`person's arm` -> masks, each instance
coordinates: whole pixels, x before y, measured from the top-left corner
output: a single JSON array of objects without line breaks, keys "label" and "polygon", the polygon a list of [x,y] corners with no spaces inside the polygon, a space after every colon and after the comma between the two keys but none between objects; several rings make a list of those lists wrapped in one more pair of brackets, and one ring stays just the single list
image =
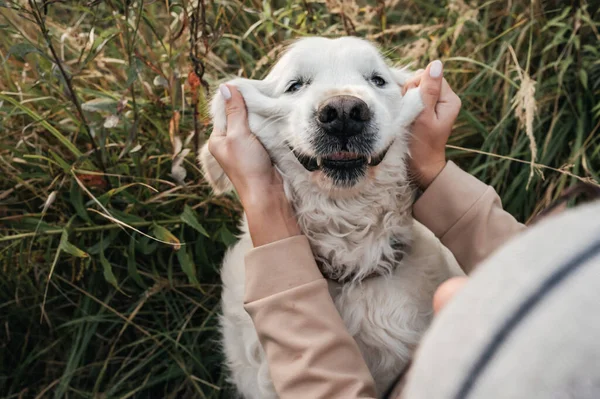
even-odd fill
[{"label": "person's arm", "polygon": [[503,209],[500,198],[491,186],[486,185],[471,175],[463,171],[450,160],[439,174],[414,204],[413,213],[416,219],[431,230],[454,255],[464,271],[468,273],[495,250],[515,235],[525,229],[524,225],[517,222],[514,217]]},{"label": "person's arm", "polygon": [[279,397],[283,399],[330,398],[351,399],[376,397],[374,382],[355,341],[348,332],[330,296],[326,282],[317,267],[307,239],[304,235],[299,235],[254,248],[246,255],[246,277],[245,308],[253,321],[268,361],[272,380]]},{"label": "person's arm", "polygon": [[221,86],[222,94],[226,101],[227,117],[227,132],[214,132],[209,141],[209,150],[223,168],[238,193],[246,214],[250,234],[255,248],[248,253],[245,260],[245,308],[251,317],[266,356],[275,390],[281,399],[328,398],[350,399],[375,398],[375,384],[356,343],[346,329],[329,293],[326,281],[319,271],[307,239],[298,228],[293,211],[284,194],[281,176],[275,170],[265,149],[249,130],[246,112],[241,94],[233,87]]},{"label": "person's arm", "polygon": [[500,199],[492,187],[486,185],[462,170],[452,162],[446,162],[445,147],[462,103],[443,77],[443,67],[440,61],[434,61],[424,72],[418,73],[405,84],[404,91],[414,87],[420,87],[425,109],[413,123],[409,165],[414,181],[424,192],[413,206],[414,218],[430,229],[453,254],[465,272],[469,273],[479,263],[510,238],[526,228],[503,209]]}]

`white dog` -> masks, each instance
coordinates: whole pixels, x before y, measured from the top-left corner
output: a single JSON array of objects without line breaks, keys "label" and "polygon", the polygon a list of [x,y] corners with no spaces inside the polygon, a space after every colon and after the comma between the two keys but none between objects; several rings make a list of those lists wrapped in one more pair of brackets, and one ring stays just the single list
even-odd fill
[{"label": "white dog", "polygon": [[[293,205],[300,227],[309,240],[315,257],[324,276],[331,281],[331,294],[348,330],[357,342],[375,380],[380,394],[388,387],[406,364],[432,316],[432,298],[435,288],[457,268],[454,258],[429,231],[412,220],[411,213],[414,192],[409,184],[405,162],[408,155],[409,126],[423,109],[419,89],[411,89],[402,97],[401,86],[411,74],[404,69],[390,68],[373,45],[358,38],[345,37],[336,39],[308,38],[297,41],[286,52],[263,81],[238,79],[229,82],[240,90],[246,102],[250,127],[267,149],[283,179],[287,197]],[[253,247],[244,221],[241,240],[225,255],[222,270],[223,291],[221,324],[224,350],[232,381],[245,399],[277,398],[269,376],[267,363],[251,320],[243,307],[244,285],[244,254]],[[200,160],[207,179],[218,194],[230,190],[232,185],[205,145],[200,152]],[[226,130],[226,118],[223,99],[218,92],[212,101],[212,114],[215,128]]]}]

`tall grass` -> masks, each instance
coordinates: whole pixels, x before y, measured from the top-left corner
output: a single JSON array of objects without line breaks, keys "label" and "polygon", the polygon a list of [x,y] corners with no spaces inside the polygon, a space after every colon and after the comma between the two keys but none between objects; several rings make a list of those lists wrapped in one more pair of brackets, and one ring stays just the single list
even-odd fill
[{"label": "tall grass", "polygon": [[448,150],[449,157],[499,191],[507,210],[525,222],[580,179],[597,184],[600,180],[600,10],[590,1],[449,1],[402,0],[358,2],[336,0],[295,2],[291,1],[104,0],[70,1],[0,0],[0,340],[0,395],[11,398],[26,397],[171,397],[229,398],[216,337],[219,291],[218,266],[226,246],[235,241],[235,222],[241,208],[233,197],[212,197],[194,161],[194,149],[211,131],[206,113],[207,94],[220,82],[234,76],[263,77],[287,41],[305,35],[358,35],[376,41],[387,56],[398,63],[421,67],[437,57],[444,61],[446,77],[463,100],[463,108]]}]

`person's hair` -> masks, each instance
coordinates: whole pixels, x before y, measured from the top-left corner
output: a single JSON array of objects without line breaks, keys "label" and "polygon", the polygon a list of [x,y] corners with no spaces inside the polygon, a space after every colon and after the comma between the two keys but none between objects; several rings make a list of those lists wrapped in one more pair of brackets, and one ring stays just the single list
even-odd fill
[{"label": "person's hair", "polygon": [[554,211],[560,206],[564,205],[571,201],[575,201],[579,204],[584,202],[588,202],[600,199],[600,186],[589,183],[580,182],[563,191],[563,193],[547,207],[544,209],[533,218],[530,224],[534,224],[538,221]]}]

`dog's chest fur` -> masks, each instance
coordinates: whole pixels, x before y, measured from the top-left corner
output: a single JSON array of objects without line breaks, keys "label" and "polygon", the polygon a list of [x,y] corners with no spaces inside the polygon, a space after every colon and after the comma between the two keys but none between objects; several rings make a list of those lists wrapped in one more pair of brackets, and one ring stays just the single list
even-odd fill
[{"label": "dog's chest fur", "polygon": [[332,280],[348,282],[357,282],[375,275],[389,275],[399,266],[410,246],[412,234],[412,222],[410,208],[412,191],[407,186],[398,184],[396,188],[362,194],[358,197],[334,200],[320,193],[300,196],[291,194],[291,199],[296,211],[301,230],[308,238],[316,260],[324,276]]}]

